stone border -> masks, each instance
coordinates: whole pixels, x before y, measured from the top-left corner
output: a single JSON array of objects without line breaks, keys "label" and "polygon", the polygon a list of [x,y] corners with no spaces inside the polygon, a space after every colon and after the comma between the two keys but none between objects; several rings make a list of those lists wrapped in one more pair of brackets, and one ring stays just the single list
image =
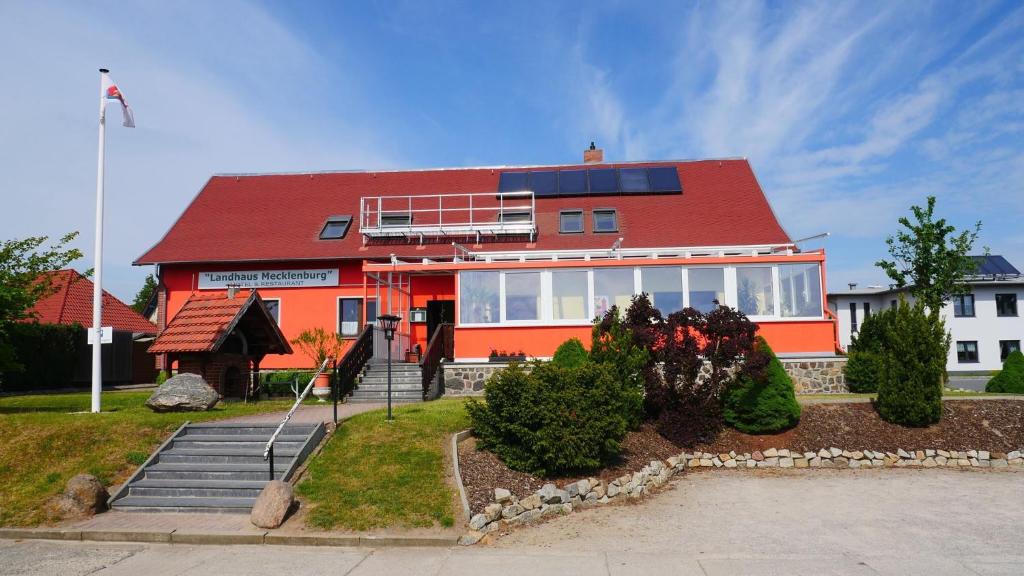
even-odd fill
[{"label": "stone border", "polygon": [[163,531],[131,531],[46,529],[32,528],[0,528],[0,539],[124,542],[138,542],[195,545],[199,544],[222,545],[278,545],[364,547],[378,548],[389,547],[450,547],[458,542],[452,537],[438,537],[374,535],[306,534],[292,535],[261,531],[252,533],[238,532],[198,532],[171,530]]},{"label": "stone border", "polygon": [[682,453],[678,462],[688,468],[851,468],[911,467],[932,468],[940,467],[981,468],[995,468],[1024,467],[1024,448],[1006,453],[980,450],[952,451],[933,449],[910,451],[899,449],[895,453],[869,450],[850,451],[832,447],[814,452],[803,452],[771,448],[761,451],[739,454],[734,452],[713,454],[704,452]]},{"label": "stone border", "polygon": [[467,438],[471,435],[471,429],[467,429],[456,433],[452,435],[451,447],[453,467],[454,474],[459,493],[464,516],[468,520],[471,516],[471,511],[466,492],[461,476],[461,472],[458,451],[458,444]]}]

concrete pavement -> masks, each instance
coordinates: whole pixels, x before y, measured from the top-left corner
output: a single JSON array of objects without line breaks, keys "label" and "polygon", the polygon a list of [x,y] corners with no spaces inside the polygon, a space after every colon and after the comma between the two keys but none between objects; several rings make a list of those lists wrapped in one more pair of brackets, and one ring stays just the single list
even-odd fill
[{"label": "concrete pavement", "polygon": [[586,574],[787,574],[885,574],[941,576],[948,574],[1024,574],[1024,549],[1019,546],[1019,527],[1024,516],[1024,473],[929,470],[824,470],[768,473],[691,473],[642,503],[589,510],[508,534],[492,545],[463,548],[327,548],[280,546],[208,546],[32,541],[0,541],[0,574],[60,574],[233,575],[326,574],[338,575],[409,574],[528,574],[532,576]]}]

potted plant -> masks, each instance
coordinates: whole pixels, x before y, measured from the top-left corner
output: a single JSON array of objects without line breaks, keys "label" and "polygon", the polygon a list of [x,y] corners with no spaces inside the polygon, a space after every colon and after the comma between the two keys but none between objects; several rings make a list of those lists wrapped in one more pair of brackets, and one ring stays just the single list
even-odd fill
[{"label": "potted plant", "polygon": [[522,362],[526,360],[526,354],[521,350],[516,353],[513,353],[509,351],[492,349],[488,358],[489,362],[499,362],[501,363],[513,361]]},{"label": "potted plant", "polygon": [[[327,358],[337,359],[346,346],[346,342],[340,334],[317,327],[318,328],[304,330],[298,337],[290,342],[301,351],[314,360],[314,370],[319,368]],[[317,378],[312,392],[321,402],[331,395],[330,382],[330,372],[326,369]]]}]

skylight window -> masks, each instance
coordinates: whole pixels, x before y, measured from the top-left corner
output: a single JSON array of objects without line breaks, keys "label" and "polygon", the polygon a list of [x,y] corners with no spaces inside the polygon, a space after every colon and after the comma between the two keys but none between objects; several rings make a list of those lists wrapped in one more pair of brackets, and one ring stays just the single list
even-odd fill
[{"label": "skylight window", "polygon": [[380,225],[383,227],[407,227],[412,225],[412,215],[408,212],[382,212],[380,215]]},{"label": "skylight window", "polygon": [[319,239],[326,240],[341,239],[345,237],[350,226],[352,217],[348,214],[343,216],[332,216],[328,218],[319,235]]},{"label": "skylight window", "polygon": [[498,214],[498,221],[504,223],[530,223],[532,220],[530,210],[512,209],[506,209]]}]

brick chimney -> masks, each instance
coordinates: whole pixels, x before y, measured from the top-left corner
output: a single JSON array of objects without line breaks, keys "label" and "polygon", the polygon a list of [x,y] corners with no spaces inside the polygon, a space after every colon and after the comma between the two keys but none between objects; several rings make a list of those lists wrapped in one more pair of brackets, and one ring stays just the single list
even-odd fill
[{"label": "brick chimney", "polygon": [[603,149],[597,149],[594,142],[591,142],[588,150],[584,150],[584,164],[595,164],[603,162]]}]

